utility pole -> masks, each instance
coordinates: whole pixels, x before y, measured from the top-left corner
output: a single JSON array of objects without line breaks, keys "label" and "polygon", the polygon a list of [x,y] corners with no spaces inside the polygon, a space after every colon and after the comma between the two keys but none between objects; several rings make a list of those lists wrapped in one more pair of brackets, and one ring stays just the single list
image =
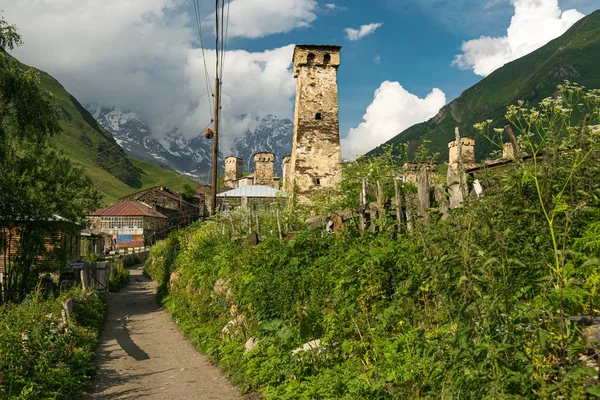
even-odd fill
[{"label": "utility pole", "polygon": [[220,90],[220,81],[218,75],[215,80],[214,112],[214,127],[213,140],[212,163],[212,182],[211,205],[210,215],[213,216],[216,212],[217,179],[218,165],[218,148],[219,126]]},{"label": "utility pole", "polygon": [[215,52],[216,58],[215,81],[214,104],[214,124],[212,164],[212,182],[211,205],[210,215],[214,216],[216,213],[217,178],[218,174],[218,148],[219,126],[220,98],[219,60],[219,0],[215,0]]}]

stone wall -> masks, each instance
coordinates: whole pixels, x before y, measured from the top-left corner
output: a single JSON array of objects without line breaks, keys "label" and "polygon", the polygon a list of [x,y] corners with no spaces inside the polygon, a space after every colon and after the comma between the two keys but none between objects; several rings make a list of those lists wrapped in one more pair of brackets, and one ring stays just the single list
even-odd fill
[{"label": "stone wall", "polygon": [[268,186],[273,187],[274,183],[274,154],[267,152],[257,153],[254,157],[255,166],[254,177],[254,185],[264,185]]},{"label": "stone wall", "polygon": [[340,64],[340,46],[297,45],[295,49],[293,58],[294,66],[294,75],[297,79],[294,133],[289,185],[300,200],[307,200],[312,192],[322,187],[335,187],[341,178],[341,160],[339,130],[338,107],[337,69]]},{"label": "stone wall", "polygon": [[225,165],[224,186],[227,188],[232,189],[237,187],[237,181],[242,177],[243,173],[243,161],[241,158],[230,156],[225,159]]}]

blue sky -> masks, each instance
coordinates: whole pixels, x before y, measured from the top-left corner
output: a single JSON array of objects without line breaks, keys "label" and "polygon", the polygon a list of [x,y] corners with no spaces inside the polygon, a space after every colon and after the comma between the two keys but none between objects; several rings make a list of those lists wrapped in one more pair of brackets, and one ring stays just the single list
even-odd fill
[{"label": "blue sky", "polygon": [[[290,68],[293,45],[301,43],[335,44],[343,46],[338,78],[340,98],[340,131],[343,152],[348,158],[363,153],[387,140],[411,125],[429,119],[445,104],[503,64],[534,50],[565,31],[580,18],[600,7],[599,0],[232,0],[230,26],[223,89],[224,93],[223,124],[227,132],[224,147],[256,125],[258,120],[268,114],[291,118],[295,85]],[[214,46],[209,27],[214,0],[199,0],[203,16],[207,50],[203,55],[198,48],[198,39],[191,0],[45,0],[20,0],[3,4],[5,19],[18,25],[26,44],[14,52],[23,61],[51,73],[82,102],[113,106],[137,113],[147,119],[156,137],[176,127],[189,138],[210,122],[210,94],[205,84],[204,58],[207,62],[209,79],[213,80]],[[354,40],[350,40],[347,28],[356,29]],[[364,25],[365,36],[356,35]]]},{"label": "blue sky", "polygon": [[[408,92],[424,99],[434,88],[438,88],[445,94],[447,103],[459,96],[463,91],[483,78],[482,74],[476,74],[472,68],[460,68],[452,63],[456,55],[461,53],[463,43],[483,36],[494,37],[506,36],[515,12],[515,5],[509,0],[375,0],[369,1],[348,0],[332,3],[321,2],[315,12],[317,18],[309,26],[260,38],[234,38],[229,41],[229,47],[255,51],[261,51],[293,43],[342,44],[342,64],[339,69],[338,78],[340,97],[340,132],[342,137],[346,137],[349,131],[361,123],[367,107],[372,103],[375,90],[385,81],[397,82]],[[559,0],[558,5],[560,11],[576,9],[581,15],[590,13],[600,6],[599,0]],[[345,30],[373,23],[382,24],[374,32],[358,40],[350,41]],[[548,10],[551,0],[525,0],[525,3],[532,3],[535,11],[540,7],[540,14]],[[549,36],[548,40],[558,35],[561,31]],[[540,6],[536,2],[547,3]]]}]

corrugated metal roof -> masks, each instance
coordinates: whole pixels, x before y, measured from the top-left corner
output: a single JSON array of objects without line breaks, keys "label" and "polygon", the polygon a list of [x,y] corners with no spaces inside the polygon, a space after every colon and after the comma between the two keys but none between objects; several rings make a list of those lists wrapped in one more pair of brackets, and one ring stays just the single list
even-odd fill
[{"label": "corrugated metal roof", "polygon": [[168,218],[164,215],[156,211],[147,205],[143,203],[135,201],[125,201],[103,208],[101,208],[89,214],[92,216],[146,216],[160,218]]},{"label": "corrugated metal roof", "polygon": [[264,198],[273,198],[278,196],[287,196],[284,192],[265,185],[246,185],[229,191],[218,194],[217,197],[231,197]]}]

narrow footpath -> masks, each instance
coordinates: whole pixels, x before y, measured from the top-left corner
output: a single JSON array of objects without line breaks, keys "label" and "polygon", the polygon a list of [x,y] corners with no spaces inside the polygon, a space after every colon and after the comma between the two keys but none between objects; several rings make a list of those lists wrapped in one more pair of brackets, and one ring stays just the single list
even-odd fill
[{"label": "narrow footpath", "polygon": [[239,391],[229,383],[218,368],[212,364],[208,358],[197,351],[178,329],[170,317],[169,313],[157,304],[156,295],[156,283],[143,275],[143,270],[141,266],[130,270],[130,284],[119,293],[109,295],[108,317],[101,336],[101,340],[96,359],[99,369],[97,375],[87,393],[89,399],[216,399],[242,399]]}]

